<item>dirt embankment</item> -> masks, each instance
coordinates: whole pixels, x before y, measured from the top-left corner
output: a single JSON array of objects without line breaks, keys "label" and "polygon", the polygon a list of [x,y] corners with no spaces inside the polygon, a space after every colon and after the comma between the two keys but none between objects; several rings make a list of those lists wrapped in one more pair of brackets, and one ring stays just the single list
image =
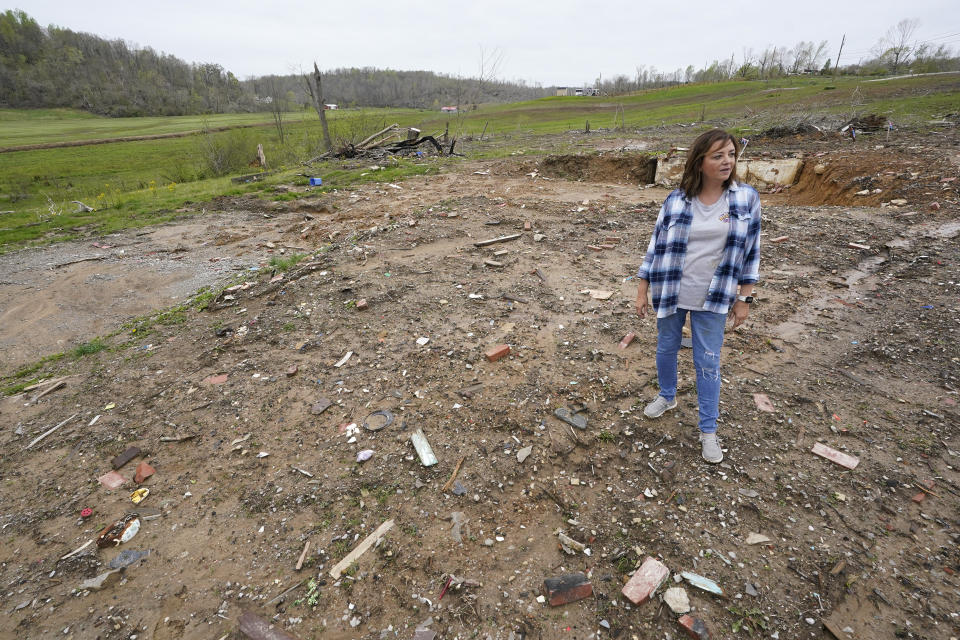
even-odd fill
[{"label": "dirt embankment", "polygon": [[[1,290],[7,314],[13,301],[69,310],[37,333],[31,354],[69,333],[91,325],[68,292],[99,290],[111,322],[150,300],[122,295],[124,288],[151,287],[165,296],[189,279],[237,279],[206,311],[114,338],[116,348],[53,366],[66,385],[37,399],[43,388],[0,402],[0,531],[0,601],[9,615],[0,637],[194,638],[236,636],[242,613],[251,612],[299,638],[412,638],[423,624],[443,639],[680,637],[678,617],[660,598],[634,606],[620,590],[648,555],[672,571],[667,586],[685,588],[694,611],[716,637],[826,638],[831,636],[941,638],[960,635],[957,606],[960,529],[960,409],[958,191],[956,133],[944,138],[920,133],[887,164],[837,143],[777,140],[755,152],[813,158],[829,168],[778,194],[764,195],[763,277],[747,324],[726,336],[720,430],[726,460],[716,467],[699,460],[693,363],[682,353],[679,408],[656,421],[643,417],[642,406],[655,395],[655,323],[635,317],[633,275],[666,191],[589,178],[630,169],[567,159],[559,164],[580,183],[495,161],[401,184],[402,189],[367,186],[253,214],[232,200],[202,220],[97,241],[114,247],[72,246],[28,254],[36,266],[16,273],[16,296]],[[537,600],[545,578],[581,571],[592,584],[592,596],[555,609]],[[130,511],[140,514],[140,532],[118,548],[80,547]],[[155,469],[145,503],[131,505],[133,467],[145,460]],[[118,471],[127,482],[113,491],[96,482],[130,445],[142,453]],[[393,527],[343,573],[330,571],[374,531],[391,520]],[[135,552],[150,552],[96,590],[87,581]],[[860,174],[877,180],[878,202],[840,188]],[[810,452],[817,442],[857,459],[849,470]],[[410,441],[419,429],[439,462],[425,467]],[[299,251],[311,255],[282,275],[268,261]],[[683,570],[715,580],[723,597],[693,587]],[[587,419],[582,431],[554,417],[557,407]],[[836,200],[802,204],[835,183]],[[506,343],[511,354],[491,362],[484,353]],[[101,260],[64,264],[95,251],[111,252]],[[10,322],[2,322],[0,336],[11,345]],[[617,344],[631,331],[637,338],[623,350]],[[517,236],[477,248],[478,240]]]}]

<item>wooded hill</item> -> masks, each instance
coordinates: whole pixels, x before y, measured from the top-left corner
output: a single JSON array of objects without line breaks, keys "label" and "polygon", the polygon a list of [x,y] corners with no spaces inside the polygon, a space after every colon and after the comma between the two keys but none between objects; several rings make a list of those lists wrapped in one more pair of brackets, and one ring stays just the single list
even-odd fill
[{"label": "wooded hill", "polygon": [[[6,10],[0,18],[0,106],[14,108],[70,107],[109,116],[188,115],[271,110],[278,101],[286,109],[306,108],[311,104],[298,75],[270,76],[241,81],[217,63],[192,64],[149,48],[134,48],[122,40],[112,40],[55,26],[42,27],[22,10]],[[338,69],[324,75],[324,101],[349,106],[385,106],[423,108],[530,99],[547,95],[544,89],[506,82],[452,77],[425,71],[398,71],[369,69]]]}]

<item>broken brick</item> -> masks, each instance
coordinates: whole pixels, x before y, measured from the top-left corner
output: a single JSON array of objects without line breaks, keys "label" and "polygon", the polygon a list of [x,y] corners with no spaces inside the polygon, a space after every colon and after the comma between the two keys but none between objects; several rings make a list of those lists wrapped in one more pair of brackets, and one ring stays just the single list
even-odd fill
[{"label": "broken brick", "polygon": [[558,606],[577,601],[592,595],[593,591],[592,585],[584,573],[565,574],[555,578],[548,578],[543,581],[542,594],[547,598],[551,606]]},{"label": "broken brick", "polygon": [[228,378],[228,374],[224,374],[214,375],[209,376],[203,380],[203,384],[217,385],[224,384]]},{"label": "broken brick", "polygon": [[356,302],[356,308],[359,310],[366,310],[368,307],[368,303],[366,299],[361,299]]},{"label": "broken brick", "polygon": [[926,497],[926,493],[921,492],[919,493],[918,493],[912,497],[912,501],[919,504],[920,503],[924,501]]},{"label": "broken brick", "polygon": [[593,245],[587,245],[587,249],[598,252],[602,252],[603,250],[604,249],[599,246]]},{"label": "broken brick", "polygon": [[486,358],[491,362],[495,362],[510,353],[510,347],[506,343],[489,348],[485,353]]},{"label": "broken brick", "polygon": [[624,337],[619,344],[619,349],[626,349],[631,343],[635,337],[635,332],[628,332]]},{"label": "broken brick", "polygon": [[135,446],[130,446],[122,453],[113,458],[111,462],[111,465],[115,470],[121,468],[131,460],[141,454],[141,450]]},{"label": "broken brick", "polygon": [[770,241],[773,243],[780,243],[788,240],[789,236],[785,235],[784,236],[780,236],[775,238]]},{"label": "broken brick", "polygon": [[289,366],[285,373],[287,377],[291,377],[295,376],[298,372],[298,366],[295,364]]},{"label": "broken brick", "polygon": [[703,620],[693,617],[686,613],[678,619],[678,622],[687,634],[689,636],[697,640],[708,640],[712,637]]},{"label": "broken brick", "polygon": [[532,230],[532,226],[531,222],[527,221],[525,222],[524,223],[524,229],[525,231],[529,231]]},{"label": "broken brick", "polygon": [[139,484],[151,476],[155,473],[155,469],[145,461],[141,461],[136,467],[134,481]]},{"label": "broken brick", "polygon": [[615,244],[620,242],[621,238],[617,236],[608,236],[603,239],[607,243],[611,243]]},{"label": "broken brick", "polygon": [[638,605],[648,600],[667,578],[670,572],[666,566],[655,559],[648,556],[622,589],[622,594],[630,600],[633,604]]},{"label": "broken brick", "polygon": [[128,480],[115,471],[111,471],[99,477],[98,480],[102,485],[108,489],[116,489],[123,485]]}]

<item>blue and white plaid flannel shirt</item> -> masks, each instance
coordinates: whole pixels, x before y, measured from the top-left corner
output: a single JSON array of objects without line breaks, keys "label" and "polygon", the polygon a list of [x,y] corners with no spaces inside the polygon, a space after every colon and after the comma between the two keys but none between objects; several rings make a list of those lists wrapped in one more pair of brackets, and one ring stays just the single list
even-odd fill
[{"label": "blue and white plaid flannel shirt", "polygon": [[[759,195],[754,188],[733,181],[729,188],[730,229],[720,262],[710,283],[703,310],[726,314],[735,301],[739,285],[757,283],[759,272],[761,217]],[[692,204],[678,188],[669,195],[660,210],[645,258],[637,273],[638,278],[647,280],[650,284],[653,305],[660,319],[677,312],[678,297],[692,218]]]}]

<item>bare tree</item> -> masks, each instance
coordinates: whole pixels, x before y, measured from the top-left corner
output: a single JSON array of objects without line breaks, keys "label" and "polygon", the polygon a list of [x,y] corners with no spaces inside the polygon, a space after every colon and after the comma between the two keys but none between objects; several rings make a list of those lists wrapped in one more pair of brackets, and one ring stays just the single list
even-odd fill
[{"label": "bare tree", "polygon": [[312,78],[302,73],[302,77],[306,88],[312,100],[314,107],[318,114],[322,128],[324,147],[324,151],[329,151],[332,146],[328,125],[325,113],[325,101],[323,96],[322,83],[322,75],[318,68],[317,63],[314,61],[314,73]]},{"label": "bare tree", "polygon": [[501,49],[495,48],[487,54],[481,45],[480,49],[479,66],[479,75],[476,87],[476,98],[473,103],[477,105],[482,99],[485,91],[495,78],[503,61],[504,53]]},{"label": "bare tree", "polygon": [[889,29],[887,33],[877,44],[878,56],[888,61],[891,73],[896,73],[901,66],[906,63],[916,47],[913,37],[920,23],[915,19],[904,19]]},{"label": "bare tree", "polygon": [[277,82],[275,77],[271,77],[270,82],[271,111],[281,146],[285,141],[285,133],[283,117],[286,106],[286,102],[282,88],[278,88]]}]

